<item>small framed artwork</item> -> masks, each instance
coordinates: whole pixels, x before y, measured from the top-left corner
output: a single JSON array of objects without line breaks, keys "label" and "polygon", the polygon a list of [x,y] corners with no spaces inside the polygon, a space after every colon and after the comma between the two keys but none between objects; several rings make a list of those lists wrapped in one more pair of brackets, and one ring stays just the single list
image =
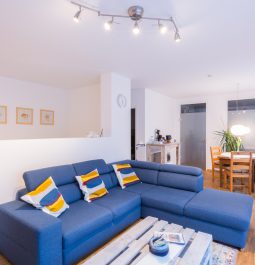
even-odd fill
[{"label": "small framed artwork", "polygon": [[33,109],[29,108],[25,108],[17,107],[16,110],[16,124],[31,125],[33,124]]},{"label": "small framed artwork", "polygon": [[54,111],[50,110],[46,110],[42,109],[40,111],[40,124],[43,125],[54,125]]},{"label": "small framed artwork", "polygon": [[7,124],[7,106],[0,106],[0,124]]}]

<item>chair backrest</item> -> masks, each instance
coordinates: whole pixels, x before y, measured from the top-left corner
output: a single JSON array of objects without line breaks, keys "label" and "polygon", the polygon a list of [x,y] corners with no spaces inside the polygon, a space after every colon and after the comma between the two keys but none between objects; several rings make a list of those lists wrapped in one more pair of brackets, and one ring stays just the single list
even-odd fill
[{"label": "chair backrest", "polygon": [[252,170],[252,152],[238,151],[240,152],[231,152],[231,154],[230,169],[232,173],[235,171],[241,171],[246,173],[251,174]]},{"label": "chair backrest", "polygon": [[210,148],[211,154],[211,158],[212,164],[213,164],[218,161],[219,161],[219,155],[221,155],[222,151],[221,147],[219,146],[213,146],[211,147]]}]

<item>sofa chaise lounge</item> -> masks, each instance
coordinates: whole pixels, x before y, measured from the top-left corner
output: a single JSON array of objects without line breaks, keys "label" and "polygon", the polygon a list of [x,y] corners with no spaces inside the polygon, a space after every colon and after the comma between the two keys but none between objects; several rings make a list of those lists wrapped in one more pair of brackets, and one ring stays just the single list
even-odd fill
[{"label": "sofa chaise lounge", "polygon": [[[253,200],[251,196],[209,189],[203,189],[203,179],[202,170],[197,168],[126,160],[117,163],[130,163],[142,182],[128,187],[123,190],[118,186],[118,181],[111,164],[106,164],[104,160],[93,160],[69,165],[59,166],[26,172],[23,177],[26,185],[26,190],[19,191],[17,200],[0,205],[0,252],[14,264],[27,265],[49,265],[74,264],[139,219],[148,216],[153,216],[197,230],[206,232],[213,235],[214,240],[240,248],[245,246],[252,210]],[[21,201],[19,197],[28,191],[32,191],[51,175],[70,208],[58,218],[50,216]],[[88,173],[96,168],[110,193],[90,203],[85,201],[74,176]]]}]

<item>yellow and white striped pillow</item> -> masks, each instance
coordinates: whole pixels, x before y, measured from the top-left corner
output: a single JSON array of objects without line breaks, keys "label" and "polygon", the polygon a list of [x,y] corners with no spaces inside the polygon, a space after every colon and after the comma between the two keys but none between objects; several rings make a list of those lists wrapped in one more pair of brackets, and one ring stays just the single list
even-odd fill
[{"label": "yellow and white striped pillow", "polygon": [[130,164],[114,164],[113,167],[117,177],[120,185],[122,188],[123,189],[128,186],[136,183],[141,182],[140,180],[132,168]]},{"label": "yellow and white striped pillow", "polygon": [[53,180],[52,177],[50,177],[40,185],[33,191],[32,191],[21,197],[22,200],[32,205],[38,209],[40,209],[44,212],[55,217],[57,217],[62,214],[65,210],[69,208],[69,206],[65,201],[61,193],[60,193]]},{"label": "yellow and white striped pillow", "polygon": [[103,181],[100,177],[97,168],[89,173],[81,176],[76,176],[76,178],[82,191],[84,195],[84,200],[87,200],[85,201],[90,202],[107,194],[108,192]]}]

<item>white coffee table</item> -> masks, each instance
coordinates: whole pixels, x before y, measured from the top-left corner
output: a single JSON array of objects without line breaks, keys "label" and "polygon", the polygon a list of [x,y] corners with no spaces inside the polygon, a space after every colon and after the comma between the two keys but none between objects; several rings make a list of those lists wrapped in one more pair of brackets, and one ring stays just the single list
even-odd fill
[{"label": "white coffee table", "polygon": [[[188,228],[184,229],[182,226],[175,224],[169,224],[165,221],[152,217],[148,217],[133,226],[101,250],[84,262],[82,265],[126,265],[130,264],[135,265],[155,265],[159,264],[164,265],[211,265],[212,261],[212,235],[200,232],[197,233],[193,230]],[[160,231],[179,232],[183,233],[186,245],[182,246],[170,244],[170,251],[167,257],[159,257],[155,256],[150,253],[148,244],[154,233],[154,231]]]}]

